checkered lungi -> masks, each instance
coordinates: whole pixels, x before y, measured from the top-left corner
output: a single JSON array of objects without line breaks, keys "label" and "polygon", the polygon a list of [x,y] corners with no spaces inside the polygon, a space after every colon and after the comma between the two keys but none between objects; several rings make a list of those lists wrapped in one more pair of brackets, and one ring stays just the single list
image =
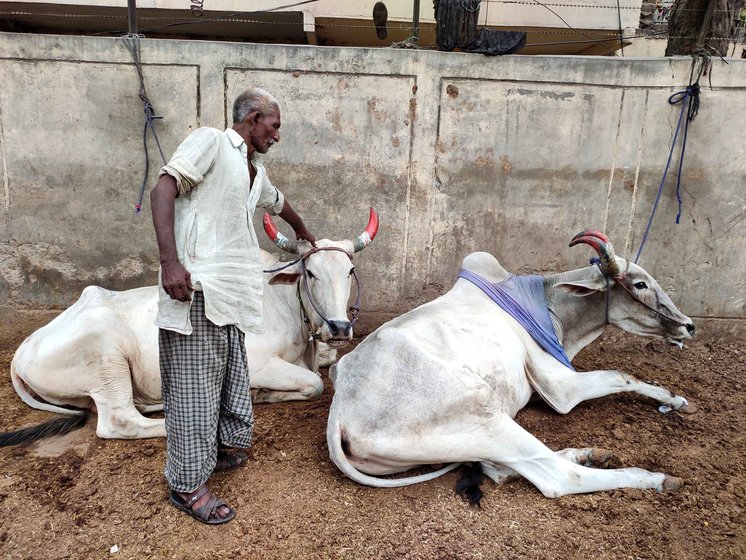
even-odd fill
[{"label": "checkered lungi", "polygon": [[253,414],[249,383],[249,377],[243,333],[235,325],[217,326],[205,317],[203,292],[193,291],[190,315],[193,331],[190,336],[163,329],[159,329],[159,353],[166,434],[166,464],[164,474],[171,489],[180,492],[192,492],[207,481],[216,464],[218,444],[229,447],[246,448],[250,446],[253,427]]}]

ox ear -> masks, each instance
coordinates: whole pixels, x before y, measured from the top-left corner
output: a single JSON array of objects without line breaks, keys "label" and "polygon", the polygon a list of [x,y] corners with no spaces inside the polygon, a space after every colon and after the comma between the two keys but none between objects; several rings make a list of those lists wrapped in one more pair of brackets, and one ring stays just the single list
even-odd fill
[{"label": "ox ear", "polygon": [[301,275],[298,273],[294,273],[283,272],[275,274],[268,282],[270,285],[279,284],[284,284],[291,285],[296,283]]},{"label": "ox ear", "polygon": [[598,280],[580,280],[578,281],[574,281],[560,282],[554,285],[553,287],[566,292],[577,297],[584,297],[606,290],[606,283]]}]

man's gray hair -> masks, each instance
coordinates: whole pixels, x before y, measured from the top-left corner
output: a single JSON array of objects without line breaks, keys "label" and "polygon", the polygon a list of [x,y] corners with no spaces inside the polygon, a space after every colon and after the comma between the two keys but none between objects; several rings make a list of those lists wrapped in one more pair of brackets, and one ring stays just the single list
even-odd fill
[{"label": "man's gray hair", "polygon": [[279,112],[280,109],[278,101],[270,94],[266,91],[260,88],[252,87],[240,94],[235,100],[232,111],[233,123],[239,123],[250,113],[256,111],[263,115]]}]

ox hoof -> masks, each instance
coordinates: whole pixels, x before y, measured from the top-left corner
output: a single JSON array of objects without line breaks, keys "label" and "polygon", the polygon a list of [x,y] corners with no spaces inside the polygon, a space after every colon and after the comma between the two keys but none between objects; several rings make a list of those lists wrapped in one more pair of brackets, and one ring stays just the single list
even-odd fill
[{"label": "ox hoof", "polygon": [[592,466],[602,468],[617,468],[620,464],[619,460],[612,451],[601,448],[593,448],[593,449],[589,457],[589,461]]},{"label": "ox hoof", "polygon": [[662,489],[664,491],[675,491],[680,489],[684,485],[684,481],[682,478],[670,476],[666,476],[663,482]]},{"label": "ox hoof", "polygon": [[685,414],[693,414],[698,412],[698,408],[694,404],[686,402],[683,406],[679,407],[681,408],[676,409],[677,412]]}]

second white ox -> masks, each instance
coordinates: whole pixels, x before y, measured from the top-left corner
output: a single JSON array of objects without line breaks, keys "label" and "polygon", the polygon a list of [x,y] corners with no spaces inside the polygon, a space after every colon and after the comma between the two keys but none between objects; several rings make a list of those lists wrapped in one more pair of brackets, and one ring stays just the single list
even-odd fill
[{"label": "second white ox", "polygon": [[[11,378],[15,389],[25,403],[35,408],[65,414],[84,414],[93,409],[98,415],[96,434],[102,438],[141,438],[166,436],[163,419],[145,417],[143,413],[162,410],[161,389],[155,320],[158,298],[157,287],[153,286],[117,292],[92,285],[84,289],[78,301],[48,324],[30,335],[17,350],[11,364]],[[265,231],[281,249],[302,256],[289,266],[265,251],[261,251],[264,270],[281,270],[265,277],[263,303],[264,333],[260,335],[247,333],[245,337],[254,402],[318,399],[324,388],[318,372],[320,343],[333,349],[345,345],[351,340],[357,305],[353,308],[353,321],[348,319],[348,306],[354,269],[352,254],[366,247],[375,237],[378,226],[378,215],[373,208],[365,232],[353,240],[333,241],[320,239],[315,250],[305,242],[291,241],[279,232],[265,213]],[[6,438],[12,444],[37,437],[38,432],[28,428],[23,435]]]},{"label": "second white ox", "polygon": [[[551,323],[568,359],[564,364],[542,348],[518,321],[493,302],[475,282],[460,277],[448,293],[381,326],[329,370],[336,389],[328,418],[327,439],[331,459],[343,473],[356,482],[376,487],[399,487],[435,478],[466,462],[479,468],[497,484],[517,475],[525,477],[547,497],[628,487],[672,490],[681,484],[680,479],[636,468],[600,469],[587,466],[609,459],[609,452],[597,449],[566,449],[555,453],[512,420],[535,392],[559,413],[567,413],[581,401],[628,390],[651,398],[673,409],[692,412],[694,407],[665,388],[644,383],[627,374],[612,370],[577,373],[566,363],[611,324],[633,334],[663,338],[678,345],[695,332],[691,319],[680,313],[655,280],[642,268],[614,255],[612,246],[602,233],[588,230],[576,236],[571,244],[588,243],[598,251],[601,265],[537,278],[537,290],[549,309],[546,322]],[[475,252],[464,259],[463,268],[493,284],[505,280],[508,274],[491,254]],[[403,478],[386,479],[379,476],[403,472],[420,465],[449,464],[434,472]],[[461,493],[474,504],[481,498],[481,471],[470,489],[468,481]]]}]

